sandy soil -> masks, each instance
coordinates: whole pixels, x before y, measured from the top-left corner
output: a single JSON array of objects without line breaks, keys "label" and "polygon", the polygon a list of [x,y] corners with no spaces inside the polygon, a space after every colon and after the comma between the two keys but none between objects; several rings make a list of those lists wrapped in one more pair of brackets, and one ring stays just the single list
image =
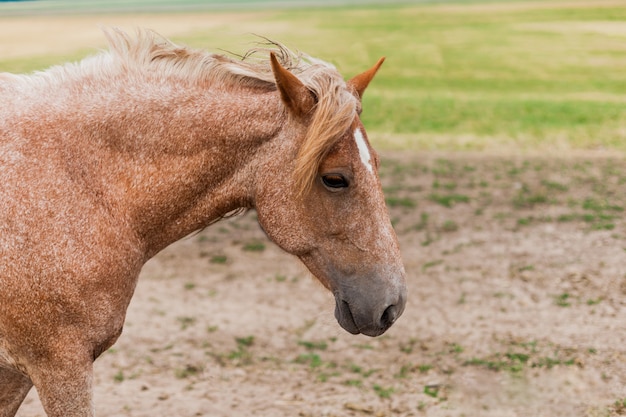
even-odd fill
[{"label": "sandy soil", "polygon": [[[168,248],[146,265],[129,310],[125,330],[117,344],[96,362],[95,399],[99,416],[337,416],[609,416],[626,415],[626,312],[626,166],[624,159],[576,157],[557,158],[424,154],[385,154],[381,173],[406,264],[410,297],[405,315],[384,335],[376,339],[346,334],[333,319],[333,299],[296,260],[267,241],[255,222],[255,212],[217,224]],[[34,389],[18,412],[19,417],[44,416]]]}]

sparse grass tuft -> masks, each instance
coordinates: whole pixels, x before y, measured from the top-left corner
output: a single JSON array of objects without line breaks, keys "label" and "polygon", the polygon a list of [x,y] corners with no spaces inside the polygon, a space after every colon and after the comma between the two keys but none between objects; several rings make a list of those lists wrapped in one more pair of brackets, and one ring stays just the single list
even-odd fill
[{"label": "sparse grass tuft", "polygon": [[406,197],[398,197],[388,196],[385,200],[388,207],[396,207],[415,208],[417,204],[416,203],[413,199]]},{"label": "sparse grass tuft", "polygon": [[252,364],[253,358],[252,353],[247,349],[253,345],[255,340],[254,336],[248,336],[244,337],[236,337],[235,339],[237,346],[236,350],[232,350],[227,356],[231,361],[235,362],[235,364],[239,366]]},{"label": "sparse grass tuft", "polygon": [[442,232],[453,232],[458,231],[459,227],[457,223],[455,221],[451,220],[446,220],[441,227]]},{"label": "sparse grass tuft", "polygon": [[468,203],[470,200],[468,196],[461,194],[440,194],[434,193],[429,196],[430,200],[445,207],[451,208],[458,203]]},{"label": "sparse grass tuft", "polygon": [[189,364],[184,367],[185,368],[175,370],[175,374],[176,378],[181,379],[185,379],[198,374],[202,372],[203,371],[202,367],[194,365]]},{"label": "sparse grass tuft", "polygon": [[431,397],[436,398],[438,397],[441,386],[437,384],[433,384],[431,385],[425,385],[423,391],[423,393]]},{"label": "sparse grass tuft", "polygon": [[177,320],[180,324],[181,330],[185,330],[196,323],[196,317],[182,316],[181,317],[177,317]]},{"label": "sparse grass tuft", "polygon": [[249,242],[244,245],[243,248],[244,251],[255,252],[260,252],[264,251],[266,247],[265,243],[264,243],[260,241],[252,241],[254,242]]},{"label": "sparse grass tuft", "polygon": [[210,262],[216,264],[224,264],[228,261],[227,256],[223,255],[214,255],[210,258]]},{"label": "sparse grass tuft", "polygon": [[328,344],[324,341],[306,341],[302,340],[298,342],[298,345],[303,346],[308,350],[326,350],[328,346]]},{"label": "sparse grass tuft", "polygon": [[555,304],[559,306],[560,307],[567,307],[571,306],[571,295],[568,293],[563,293],[561,294],[556,296],[555,299]]},{"label": "sparse grass tuft", "polygon": [[122,370],[120,370],[113,376],[114,382],[119,383],[123,382],[126,379]]},{"label": "sparse grass tuft", "polygon": [[612,405],[611,408],[613,412],[617,415],[626,415],[626,396],[625,398],[616,400]]},{"label": "sparse grass tuft", "polygon": [[297,357],[296,358],[294,362],[300,364],[307,364],[312,368],[317,368],[321,366],[322,366],[323,362],[321,358],[318,354],[314,353],[308,353],[306,354],[301,354]]},{"label": "sparse grass tuft", "polygon": [[255,340],[254,336],[248,336],[246,337],[236,337],[235,340],[238,346],[241,347],[249,347],[253,345]]},{"label": "sparse grass tuft", "polygon": [[532,208],[538,204],[544,204],[548,202],[547,195],[540,191],[534,192],[530,190],[527,186],[524,186],[517,194],[513,199],[512,203],[514,207],[519,209],[524,208]]},{"label": "sparse grass tuft", "polygon": [[378,384],[373,384],[373,389],[380,398],[387,399],[391,397],[391,396],[395,391],[396,390],[392,387],[388,387],[386,388]]}]

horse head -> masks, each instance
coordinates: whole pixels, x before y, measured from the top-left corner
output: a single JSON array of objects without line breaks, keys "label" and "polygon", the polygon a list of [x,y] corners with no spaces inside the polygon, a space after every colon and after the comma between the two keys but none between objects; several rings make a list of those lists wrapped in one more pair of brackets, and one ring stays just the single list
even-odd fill
[{"label": "horse head", "polygon": [[272,53],[271,64],[286,118],[275,146],[287,147],[286,158],[270,161],[258,176],[258,186],[255,204],[260,224],[270,238],[286,251],[298,256],[318,280],[333,293],[336,302],[335,315],[341,326],[350,333],[376,336],[385,332],[403,312],[406,300],[405,274],[397,238],[390,221],[378,175],[379,157],[370,144],[359,116],[363,93],[382,63],[382,59],[372,68],[346,82],[336,80],[322,90],[318,83],[305,83],[281,65]]}]

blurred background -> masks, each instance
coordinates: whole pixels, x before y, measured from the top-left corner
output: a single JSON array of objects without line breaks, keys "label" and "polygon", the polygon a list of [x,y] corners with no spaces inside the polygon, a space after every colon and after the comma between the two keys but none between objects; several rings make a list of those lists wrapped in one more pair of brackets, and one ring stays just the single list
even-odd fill
[{"label": "blurred background", "polygon": [[382,55],[388,59],[365,98],[364,122],[377,146],[386,149],[474,150],[589,151],[626,151],[626,5],[621,1],[609,0],[569,1],[558,0],[526,1],[352,1],[348,0],[286,1],[240,0],[236,1],[166,0],[56,1],[32,1],[0,2],[0,71],[29,72],[95,53],[106,45],[98,26],[118,26],[131,31],[138,27],[148,27],[180,43],[213,51],[228,50],[239,54],[249,48],[258,34],[282,42],[288,46],[334,63],[346,78],[369,67]]}]

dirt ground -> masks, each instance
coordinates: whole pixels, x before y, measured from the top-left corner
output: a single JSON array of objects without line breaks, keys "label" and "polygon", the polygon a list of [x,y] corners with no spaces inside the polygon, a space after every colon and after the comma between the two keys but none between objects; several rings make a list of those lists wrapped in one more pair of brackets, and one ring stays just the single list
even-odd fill
[{"label": "dirt ground", "polygon": [[[626,161],[622,158],[587,156],[552,157],[457,154],[383,154],[381,173],[390,210],[400,241],[408,275],[409,299],[405,313],[386,334],[378,338],[348,335],[333,319],[334,299],[296,260],[268,242],[257,225],[254,212],[215,225],[168,248],[146,265],[128,313],[125,330],[118,343],[95,363],[95,403],[99,416],[494,416],[626,416]],[[34,389],[18,412],[19,417],[44,416]]]}]

